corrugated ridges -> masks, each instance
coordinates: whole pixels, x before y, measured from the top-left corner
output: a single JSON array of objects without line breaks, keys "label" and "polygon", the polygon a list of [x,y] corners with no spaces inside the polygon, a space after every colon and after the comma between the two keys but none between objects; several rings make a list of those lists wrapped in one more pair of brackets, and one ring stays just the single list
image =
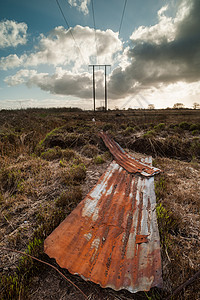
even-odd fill
[{"label": "corrugated ridges", "polygon": [[[110,287],[116,290],[125,289],[129,290],[130,292],[147,291],[154,286],[161,286],[162,282],[161,271],[160,243],[156,217],[155,206],[154,177],[147,178],[130,174],[114,161],[113,161],[94,187],[86,197],[68,217],[53,232],[45,241],[45,251],[50,257],[55,258],[58,264],[62,267],[67,269],[74,274],[78,274],[84,278],[99,284],[103,287]],[[144,244],[142,240],[144,235]]]},{"label": "corrugated ridges", "polygon": [[143,163],[132,157],[125,152],[123,148],[105,133],[101,132],[102,133],[98,133],[103,140],[105,144],[108,148],[114,157],[118,164],[131,173],[139,173],[142,175],[147,177],[152,176],[159,173],[161,171],[158,169],[153,167],[148,165],[148,164]]}]

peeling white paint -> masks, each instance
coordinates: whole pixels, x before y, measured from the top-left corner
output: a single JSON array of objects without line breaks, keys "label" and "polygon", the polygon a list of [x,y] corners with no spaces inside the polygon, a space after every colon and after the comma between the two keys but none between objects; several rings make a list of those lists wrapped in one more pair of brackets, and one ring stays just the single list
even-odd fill
[{"label": "peeling white paint", "polygon": [[94,249],[98,250],[100,243],[100,238],[98,237],[94,239],[92,243],[91,248],[96,248]]},{"label": "peeling white paint", "polygon": [[92,237],[92,234],[91,233],[88,233],[84,234],[84,236],[88,242]]},{"label": "peeling white paint", "polygon": [[97,221],[97,220],[99,216],[99,209],[97,206],[92,216],[92,219],[94,222]]},{"label": "peeling white paint", "polygon": [[99,199],[97,199],[91,200],[87,198],[85,201],[84,207],[82,212],[82,216],[85,217],[85,216],[90,217],[92,216],[95,210]]}]

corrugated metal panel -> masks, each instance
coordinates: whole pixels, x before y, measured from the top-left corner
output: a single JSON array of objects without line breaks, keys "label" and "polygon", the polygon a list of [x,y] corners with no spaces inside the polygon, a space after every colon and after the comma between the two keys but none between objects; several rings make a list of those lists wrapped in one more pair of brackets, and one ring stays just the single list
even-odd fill
[{"label": "corrugated metal panel", "polygon": [[126,289],[134,293],[138,291],[147,291],[153,286],[161,287],[162,283],[161,270],[160,242],[155,209],[156,203],[154,188],[154,177],[147,178],[135,175],[129,173],[113,161],[94,187],[85,198],[77,207],[52,233],[45,241],[44,245],[46,254],[55,259],[60,266],[67,269],[73,274],[78,274],[86,280],[90,280],[104,287],[110,287],[116,290]]},{"label": "corrugated metal panel", "polygon": [[105,144],[108,148],[114,157],[118,164],[131,173],[139,173],[144,176],[152,176],[159,173],[161,171],[158,169],[143,163],[140,161],[132,157],[122,149],[118,143],[117,143],[105,133],[101,132],[102,133],[98,133],[103,140]]}]

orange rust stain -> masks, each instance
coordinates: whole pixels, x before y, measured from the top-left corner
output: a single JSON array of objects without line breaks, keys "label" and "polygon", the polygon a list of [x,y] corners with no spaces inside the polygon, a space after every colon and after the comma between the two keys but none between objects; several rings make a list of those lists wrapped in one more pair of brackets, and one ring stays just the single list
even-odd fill
[{"label": "orange rust stain", "polygon": [[155,196],[153,188],[153,177],[147,178],[131,174],[113,161],[94,187],[67,218],[46,238],[44,245],[45,253],[56,260],[60,266],[69,270],[69,272],[83,276],[85,280],[90,280],[101,285],[103,287],[110,287],[116,290],[126,289],[132,292],[147,290],[154,286],[162,286],[161,265],[159,235],[157,225],[155,210],[150,209],[155,206]]},{"label": "orange rust stain", "polygon": [[129,172],[132,173],[139,173],[144,176],[152,176],[159,173],[161,171],[160,170],[151,166],[149,166],[149,163],[142,163],[139,161],[133,158],[124,151],[117,143],[104,132],[100,132],[99,135],[103,140],[105,144],[108,148],[114,157],[117,163]]},{"label": "orange rust stain", "polygon": [[136,235],[136,241],[135,239],[136,244],[147,243],[148,241],[147,237],[149,236],[147,235]]}]

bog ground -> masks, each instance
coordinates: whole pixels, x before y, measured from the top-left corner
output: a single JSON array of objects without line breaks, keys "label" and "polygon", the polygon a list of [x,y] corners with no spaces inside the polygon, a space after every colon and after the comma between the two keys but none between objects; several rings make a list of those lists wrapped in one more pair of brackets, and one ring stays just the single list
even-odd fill
[{"label": "bog ground", "polygon": [[[94,185],[113,159],[98,135],[99,130],[108,131],[121,146],[134,155],[153,155],[153,165],[164,171],[155,177],[155,188],[157,200],[157,214],[161,243],[162,264],[164,285],[162,290],[154,289],[147,293],[143,292],[134,294],[124,291],[116,292],[111,289],[103,289],[94,283],[85,281],[78,276],[71,275],[67,270],[60,270],[91,299],[163,299],[169,296],[174,290],[198,271],[200,262],[200,242],[199,238],[200,214],[200,110],[137,110],[100,112],[96,113],[64,108],[62,109],[36,109],[12,111],[0,111],[0,247],[5,247],[26,252],[57,266],[55,261],[49,259],[43,252],[43,241],[77,205]],[[0,264],[1,280],[0,291],[1,299],[82,299],[83,297],[78,290],[67,282],[54,270],[17,253],[0,250]],[[200,282],[197,280],[180,292],[174,299],[200,299]]]}]

